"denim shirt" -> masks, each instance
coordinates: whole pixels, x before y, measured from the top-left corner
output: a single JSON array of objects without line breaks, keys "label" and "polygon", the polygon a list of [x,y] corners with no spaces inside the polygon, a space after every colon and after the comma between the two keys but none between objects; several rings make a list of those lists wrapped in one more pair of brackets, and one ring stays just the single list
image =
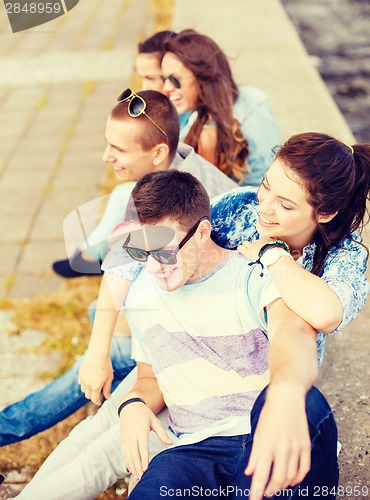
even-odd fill
[{"label": "denim shirt", "polygon": [[[238,120],[242,134],[247,139],[249,148],[248,161],[250,172],[247,172],[246,178],[242,185],[259,186],[265,173],[271,165],[274,158],[273,148],[280,144],[280,137],[268,98],[262,91],[256,88],[243,86],[244,87],[238,87],[239,95],[233,107],[233,116]],[[197,117],[197,111],[190,112],[180,115],[180,141],[184,141],[190,129]],[[212,122],[205,127],[213,127],[216,125]]]},{"label": "denim shirt", "polygon": [[[350,323],[357,315],[365,304],[369,290],[369,285],[365,274],[368,257],[368,251],[358,243],[360,239],[357,235],[352,235],[354,239],[346,238],[338,246],[334,246],[328,253],[320,276],[336,294],[341,302],[343,310],[343,318],[341,324],[331,334],[337,333]],[[228,248],[235,248],[242,241],[254,241],[260,238],[256,228],[258,213],[257,188],[244,187],[235,189],[225,194],[212,199],[211,208],[211,218],[213,227],[212,238],[219,245]],[[304,247],[303,254],[302,267],[308,271],[312,271],[316,244],[313,242]],[[317,338],[319,367],[321,366],[323,358],[326,338],[325,334],[318,332]]]}]

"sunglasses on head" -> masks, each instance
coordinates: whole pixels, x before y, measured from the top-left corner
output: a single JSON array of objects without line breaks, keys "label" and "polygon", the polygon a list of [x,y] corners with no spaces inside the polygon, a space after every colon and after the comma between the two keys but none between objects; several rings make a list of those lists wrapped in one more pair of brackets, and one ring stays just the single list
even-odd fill
[{"label": "sunglasses on head", "polygon": [[149,255],[154,259],[161,264],[168,265],[173,265],[177,263],[177,254],[182,247],[187,243],[196,232],[200,223],[204,220],[208,220],[208,216],[205,216],[198,220],[198,221],[188,232],[175,249],[165,249],[151,250],[149,251],[142,249],[128,246],[130,241],[131,234],[129,234],[127,238],[122,247],[124,251],[126,251],[131,258],[137,261],[142,262],[147,262]]},{"label": "sunglasses on head", "polygon": [[119,94],[118,99],[117,97],[117,102],[124,102],[128,101],[128,113],[131,117],[135,118],[143,114],[160,130],[162,134],[164,134],[166,138],[168,137],[165,131],[148,115],[145,111],[147,104],[145,100],[134,92],[129,88],[127,88]]}]

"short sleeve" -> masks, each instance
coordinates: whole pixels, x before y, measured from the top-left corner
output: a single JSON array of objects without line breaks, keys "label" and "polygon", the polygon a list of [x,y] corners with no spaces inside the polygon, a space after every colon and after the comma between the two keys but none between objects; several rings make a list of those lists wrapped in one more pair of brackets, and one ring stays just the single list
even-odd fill
[{"label": "short sleeve", "polygon": [[331,251],[326,260],[321,277],[336,294],[341,302],[343,310],[343,318],[341,323],[337,329],[330,333],[336,333],[346,327],[357,315],[365,305],[369,291],[369,284],[365,274],[368,257],[368,250],[357,241],[346,238],[339,248]]},{"label": "short sleeve", "polygon": [[123,279],[133,282],[138,276],[143,268],[143,265],[138,262],[133,261],[122,248],[123,243],[125,239],[121,239],[111,248],[103,262],[101,267],[103,271],[108,272]]}]

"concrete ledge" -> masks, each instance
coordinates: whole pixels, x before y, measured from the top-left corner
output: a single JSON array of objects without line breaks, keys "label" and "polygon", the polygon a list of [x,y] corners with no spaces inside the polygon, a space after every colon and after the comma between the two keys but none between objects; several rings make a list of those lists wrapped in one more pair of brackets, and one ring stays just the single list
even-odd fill
[{"label": "concrete ledge", "polygon": [[191,27],[212,37],[223,49],[230,58],[234,75],[237,83],[255,86],[265,91],[270,99],[283,139],[295,133],[306,131],[319,131],[328,133],[350,144],[354,142],[353,135],[314,66],[284,9],[278,0],[232,0],[232,2],[217,2],[217,8],[213,0],[177,0],[174,21],[175,30],[179,30]]},{"label": "concrete ledge", "polygon": [[[255,86],[264,90],[270,99],[283,140],[296,133],[307,131],[318,131],[328,133],[348,144],[355,143],[353,135],[315,67],[313,58],[309,57],[297,33],[279,0],[233,0],[229,2],[215,2],[211,0],[176,0],[174,27],[179,30],[191,27],[210,36],[219,43],[231,60],[232,69],[237,83]],[[357,319],[340,334],[328,339],[324,364],[321,370],[318,385],[327,398],[336,417],[342,449],[339,459],[341,469],[340,486],[347,489],[346,497],[353,497],[354,487],[368,486],[370,482],[370,440],[368,430],[368,381],[369,377],[368,358],[368,338],[370,307],[369,302]],[[366,228],[365,241],[370,241],[369,227]]]}]

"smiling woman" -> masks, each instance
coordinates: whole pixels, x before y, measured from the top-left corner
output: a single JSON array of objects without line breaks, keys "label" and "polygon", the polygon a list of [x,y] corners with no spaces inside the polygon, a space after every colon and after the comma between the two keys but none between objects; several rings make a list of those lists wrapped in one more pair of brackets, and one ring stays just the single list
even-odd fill
[{"label": "smiling woman", "polygon": [[260,90],[250,87],[236,87],[226,55],[212,39],[193,30],[184,30],[166,41],[163,46],[162,70],[163,90],[175,106],[180,116],[180,139],[194,147],[196,151],[241,185],[249,184],[258,185],[273,159],[272,148],[281,142],[267,97]]},{"label": "smiling woman", "polygon": [[370,144],[349,146],[327,135],[318,133],[306,133],[293,136],[279,150],[258,191],[245,188],[239,188],[217,198],[212,205],[211,215],[214,241],[229,248],[237,248],[252,261],[258,261],[261,248],[265,243],[279,239],[287,243],[290,249],[290,254],[282,249],[267,260],[265,256],[274,251],[273,244],[259,261],[274,278],[287,305],[320,332],[318,336],[319,362],[322,363],[326,333],[334,333],[342,329],[354,319],[365,303],[368,291],[368,284],[365,274],[368,252],[355,231],[361,232],[367,212],[366,204],[369,196],[370,180]]}]

